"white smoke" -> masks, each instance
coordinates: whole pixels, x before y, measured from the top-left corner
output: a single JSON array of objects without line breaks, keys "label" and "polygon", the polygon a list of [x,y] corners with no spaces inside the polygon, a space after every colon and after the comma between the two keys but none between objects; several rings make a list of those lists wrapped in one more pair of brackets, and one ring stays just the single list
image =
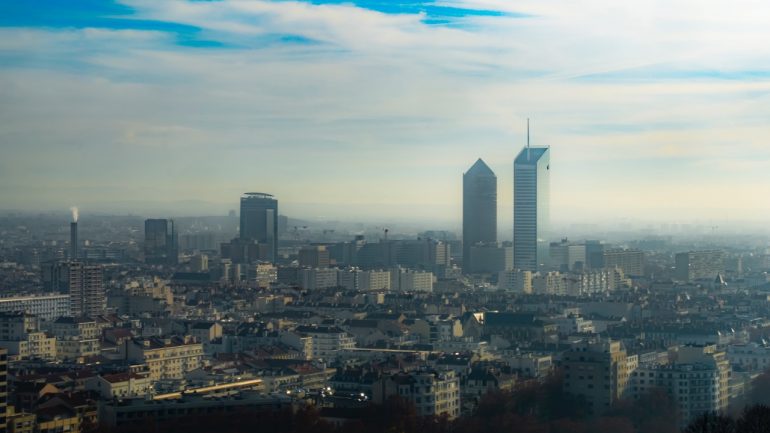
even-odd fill
[{"label": "white smoke", "polygon": [[74,206],[73,205],[70,209],[72,213],[72,216],[73,222],[78,222],[79,214],[79,212],[78,207]]}]

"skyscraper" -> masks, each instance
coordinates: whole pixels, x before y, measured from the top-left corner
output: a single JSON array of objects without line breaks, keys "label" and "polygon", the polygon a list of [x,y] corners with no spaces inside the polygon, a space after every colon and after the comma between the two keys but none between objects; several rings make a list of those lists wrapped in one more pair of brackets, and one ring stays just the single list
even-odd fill
[{"label": "skyscraper", "polygon": [[268,260],[275,263],[277,257],[278,223],[278,204],[276,199],[270,194],[252,192],[244,194],[241,198],[240,209],[240,238],[243,240],[251,240],[268,246],[269,255]]},{"label": "skyscraper", "polygon": [[515,269],[526,270],[534,272],[538,271],[539,267],[547,263],[548,255],[549,198],[550,182],[550,152],[548,147],[532,147],[528,145],[519,154],[514,161],[514,196],[513,257]]},{"label": "skyscraper", "polygon": [[471,254],[471,248],[480,244],[496,244],[497,240],[497,177],[480,157],[463,176],[463,268],[466,273],[472,273],[473,268]]},{"label": "skyscraper", "polygon": [[165,219],[147,219],[145,222],[145,241],[144,245],[145,259],[145,263],[152,264],[178,264],[178,241],[174,221]]}]

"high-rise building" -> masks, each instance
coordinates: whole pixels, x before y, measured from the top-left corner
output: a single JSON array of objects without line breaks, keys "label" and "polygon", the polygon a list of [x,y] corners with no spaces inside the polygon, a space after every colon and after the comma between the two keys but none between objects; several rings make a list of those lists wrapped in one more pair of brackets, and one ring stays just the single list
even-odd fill
[{"label": "high-rise building", "polygon": [[145,241],[144,245],[145,263],[152,264],[174,264],[178,263],[178,241],[174,221],[169,219],[147,219],[145,222]]},{"label": "high-rise building", "polygon": [[550,216],[549,202],[550,198],[550,150],[546,147],[532,147],[528,145],[519,154],[514,161],[514,175],[513,244],[514,268],[535,272],[548,263],[548,232]]},{"label": "high-rise building", "polygon": [[463,268],[466,273],[473,273],[473,267],[471,253],[471,248],[480,244],[496,244],[497,240],[497,177],[480,157],[463,176]]},{"label": "high-rise building", "polygon": [[103,270],[101,266],[97,265],[89,265],[78,262],[70,262],[66,264],[68,280],[70,300],[70,306],[72,315],[76,317],[83,316],[87,316],[91,317],[105,313],[106,305],[106,299],[103,281]]},{"label": "high-rise building", "polygon": [[724,263],[724,255],[722,251],[718,250],[706,250],[702,251],[693,251],[675,254],[675,275],[678,280],[688,282],[707,279],[712,280],[718,275],[724,272],[725,268]]},{"label": "high-rise building", "polygon": [[278,230],[278,201],[270,194],[252,192],[244,194],[241,198],[240,207],[240,238],[243,240],[252,240],[262,244],[268,245],[269,256],[267,259],[272,262],[275,262],[277,258]]}]

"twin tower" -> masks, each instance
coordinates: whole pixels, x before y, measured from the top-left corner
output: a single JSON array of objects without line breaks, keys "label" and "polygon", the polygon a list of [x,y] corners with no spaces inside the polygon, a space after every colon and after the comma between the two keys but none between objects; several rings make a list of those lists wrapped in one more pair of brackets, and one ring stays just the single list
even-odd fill
[{"label": "twin tower", "polygon": [[496,260],[497,265],[490,267],[486,262],[490,256],[488,252],[490,248],[501,250],[505,258],[505,249],[499,249],[497,242],[497,177],[481,158],[463,175],[463,269],[466,274],[488,272],[500,267],[505,267],[499,270],[515,269],[536,272],[546,263],[548,251],[548,243],[550,172],[550,152],[548,147],[532,147],[526,146],[514,160],[513,191],[513,235],[512,262],[507,256],[503,262]]}]

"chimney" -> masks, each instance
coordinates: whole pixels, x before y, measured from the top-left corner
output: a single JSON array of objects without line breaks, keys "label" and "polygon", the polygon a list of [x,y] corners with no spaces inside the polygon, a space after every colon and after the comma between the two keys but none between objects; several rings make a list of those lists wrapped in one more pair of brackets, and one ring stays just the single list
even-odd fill
[{"label": "chimney", "polygon": [[70,227],[70,259],[75,261],[78,257],[78,227],[77,222],[71,222]]}]

